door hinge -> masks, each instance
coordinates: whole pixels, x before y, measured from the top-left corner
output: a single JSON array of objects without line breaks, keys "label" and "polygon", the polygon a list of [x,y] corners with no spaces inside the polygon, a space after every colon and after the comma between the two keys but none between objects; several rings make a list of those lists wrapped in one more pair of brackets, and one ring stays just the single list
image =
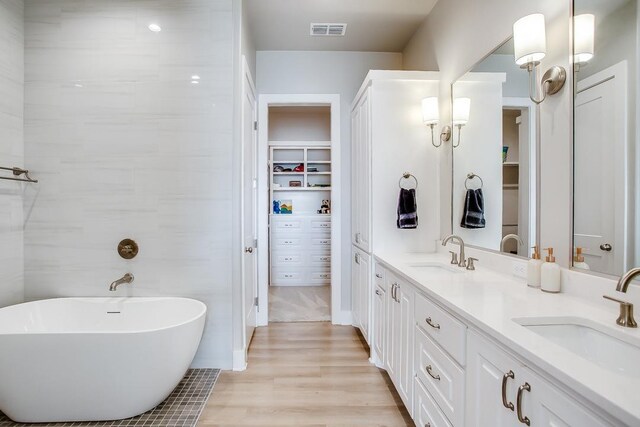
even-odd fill
[{"label": "door hinge", "polygon": [[258,246],[258,239],[254,239],[253,244],[254,248],[256,248],[257,250]]},{"label": "door hinge", "polygon": [[254,302],[254,304],[257,308],[259,305],[259,297],[255,297]]},{"label": "door hinge", "polygon": [[258,130],[258,122],[256,121],[254,121],[253,125],[253,129],[256,130]]}]

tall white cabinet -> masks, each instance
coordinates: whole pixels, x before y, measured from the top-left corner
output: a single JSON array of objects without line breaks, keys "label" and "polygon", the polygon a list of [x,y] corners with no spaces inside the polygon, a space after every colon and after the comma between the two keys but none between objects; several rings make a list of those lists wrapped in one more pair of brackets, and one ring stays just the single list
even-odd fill
[{"label": "tall white cabinet", "polygon": [[[351,237],[353,249],[352,274],[352,309],[353,325],[359,327],[369,344],[372,324],[370,307],[374,307],[375,288],[372,282],[372,263],[362,261],[370,258],[375,251],[433,251],[439,235],[439,195],[438,152],[430,143],[430,129],[422,123],[421,104],[422,98],[439,95],[438,72],[392,71],[370,71],[364,81],[352,104],[351,115],[352,152],[351,159],[352,181],[351,192]],[[397,203],[399,192],[399,180],[405,172],[411,173],[418,181],[417,197],[419,224],[416,230],[400,230],[396,228]]]}]

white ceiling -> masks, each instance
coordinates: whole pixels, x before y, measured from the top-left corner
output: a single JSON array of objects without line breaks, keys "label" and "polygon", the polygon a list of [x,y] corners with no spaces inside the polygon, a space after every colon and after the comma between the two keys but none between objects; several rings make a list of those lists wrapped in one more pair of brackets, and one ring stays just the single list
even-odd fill
[{"label": "white ceiling", "polygon": [[[245,4],[248,24],[257,50],[368,51],[391,52],[399,52],[403,49],[438,0],[246,0]],[[309,35],[309,25],[313,23],[347,23],[346,35],[342,37],[313,37]]]}]

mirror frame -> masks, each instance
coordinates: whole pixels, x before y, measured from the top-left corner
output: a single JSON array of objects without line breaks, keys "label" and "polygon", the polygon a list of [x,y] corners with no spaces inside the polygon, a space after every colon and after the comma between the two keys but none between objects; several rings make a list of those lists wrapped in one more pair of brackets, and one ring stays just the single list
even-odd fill
[{"label": "mirror frame", "polygon": [[[536,157],[535,173],[536,191],[535,198],[536,206],[535,210],[536,214],[535,237],[536,246],[540,247],[540,238],[541,234],[540,225],[541,211],[540,206],[541,196],[540,192],[541,176],[541,153],[540,120],[540,105],[536,105],[536,118],[534,126],[536,127],[535,149]],[[511,34],[470,66],[469,69],[454,79],[450,85],[450,126],[454,130],[453,119],[454,84],[462,78],[490,56],[499,48],[512,39],[513,35]],[[451,157],[451,166],[450,219],[450,234],[453,234],[454,226],[454,211],[453,207],[454,203],[455,165],[455,160],[453,143],[450,143]],[[475,249],[480,250],[499,255],[507,256],[519,260],[528,260],[529,256],[522,256],[491,249],[465,242],[465,246]],[[573,0],[571,0],[571,9],[573,12]],[[572,202],[573,200],[573,186],[572,188]],[[571,44],[573,52],[573,39]],[[573,158],[573,145],[571,153]],[[573,220],[571,224],[573,231]],[[573,126],[572,128],[572,137],[573,135]],[[572,207],[572,216],[573,214],[573,205]]]}]

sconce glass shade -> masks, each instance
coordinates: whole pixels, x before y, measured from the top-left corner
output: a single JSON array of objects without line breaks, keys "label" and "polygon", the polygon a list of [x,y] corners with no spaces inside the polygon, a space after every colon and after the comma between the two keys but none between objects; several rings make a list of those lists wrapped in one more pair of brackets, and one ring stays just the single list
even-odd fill
[{"label": "sconce glass shade", "polygon": [[455,98],[453,102],[453,112],[452,116],[453,120],[453,125],[457,125],[461,126],[466,125],[469,119],[470,111],[470,98]]},{"label": "sconce glass shade", "polygon": [[584,64],[593,58],[594,54],[595,22],[595,16],[592,14],[582,14],[574,17],[574,62],[578,64]]},{"label": "sconce glass shade", "polygon": [[521,66],[533,63],[537,64],[545,57],[546,51],[546,44],[545,21],[544,15],[540,14],[533,14],[524,17],[515,22],[513,26],[514,51],[516,64]]},{"label": "sconce glass shade", "polygon": [[423,122],[427,125],[437,124],[439,120],[439,114],[438,97],[430,97],[422,99],[422,108]]}]

